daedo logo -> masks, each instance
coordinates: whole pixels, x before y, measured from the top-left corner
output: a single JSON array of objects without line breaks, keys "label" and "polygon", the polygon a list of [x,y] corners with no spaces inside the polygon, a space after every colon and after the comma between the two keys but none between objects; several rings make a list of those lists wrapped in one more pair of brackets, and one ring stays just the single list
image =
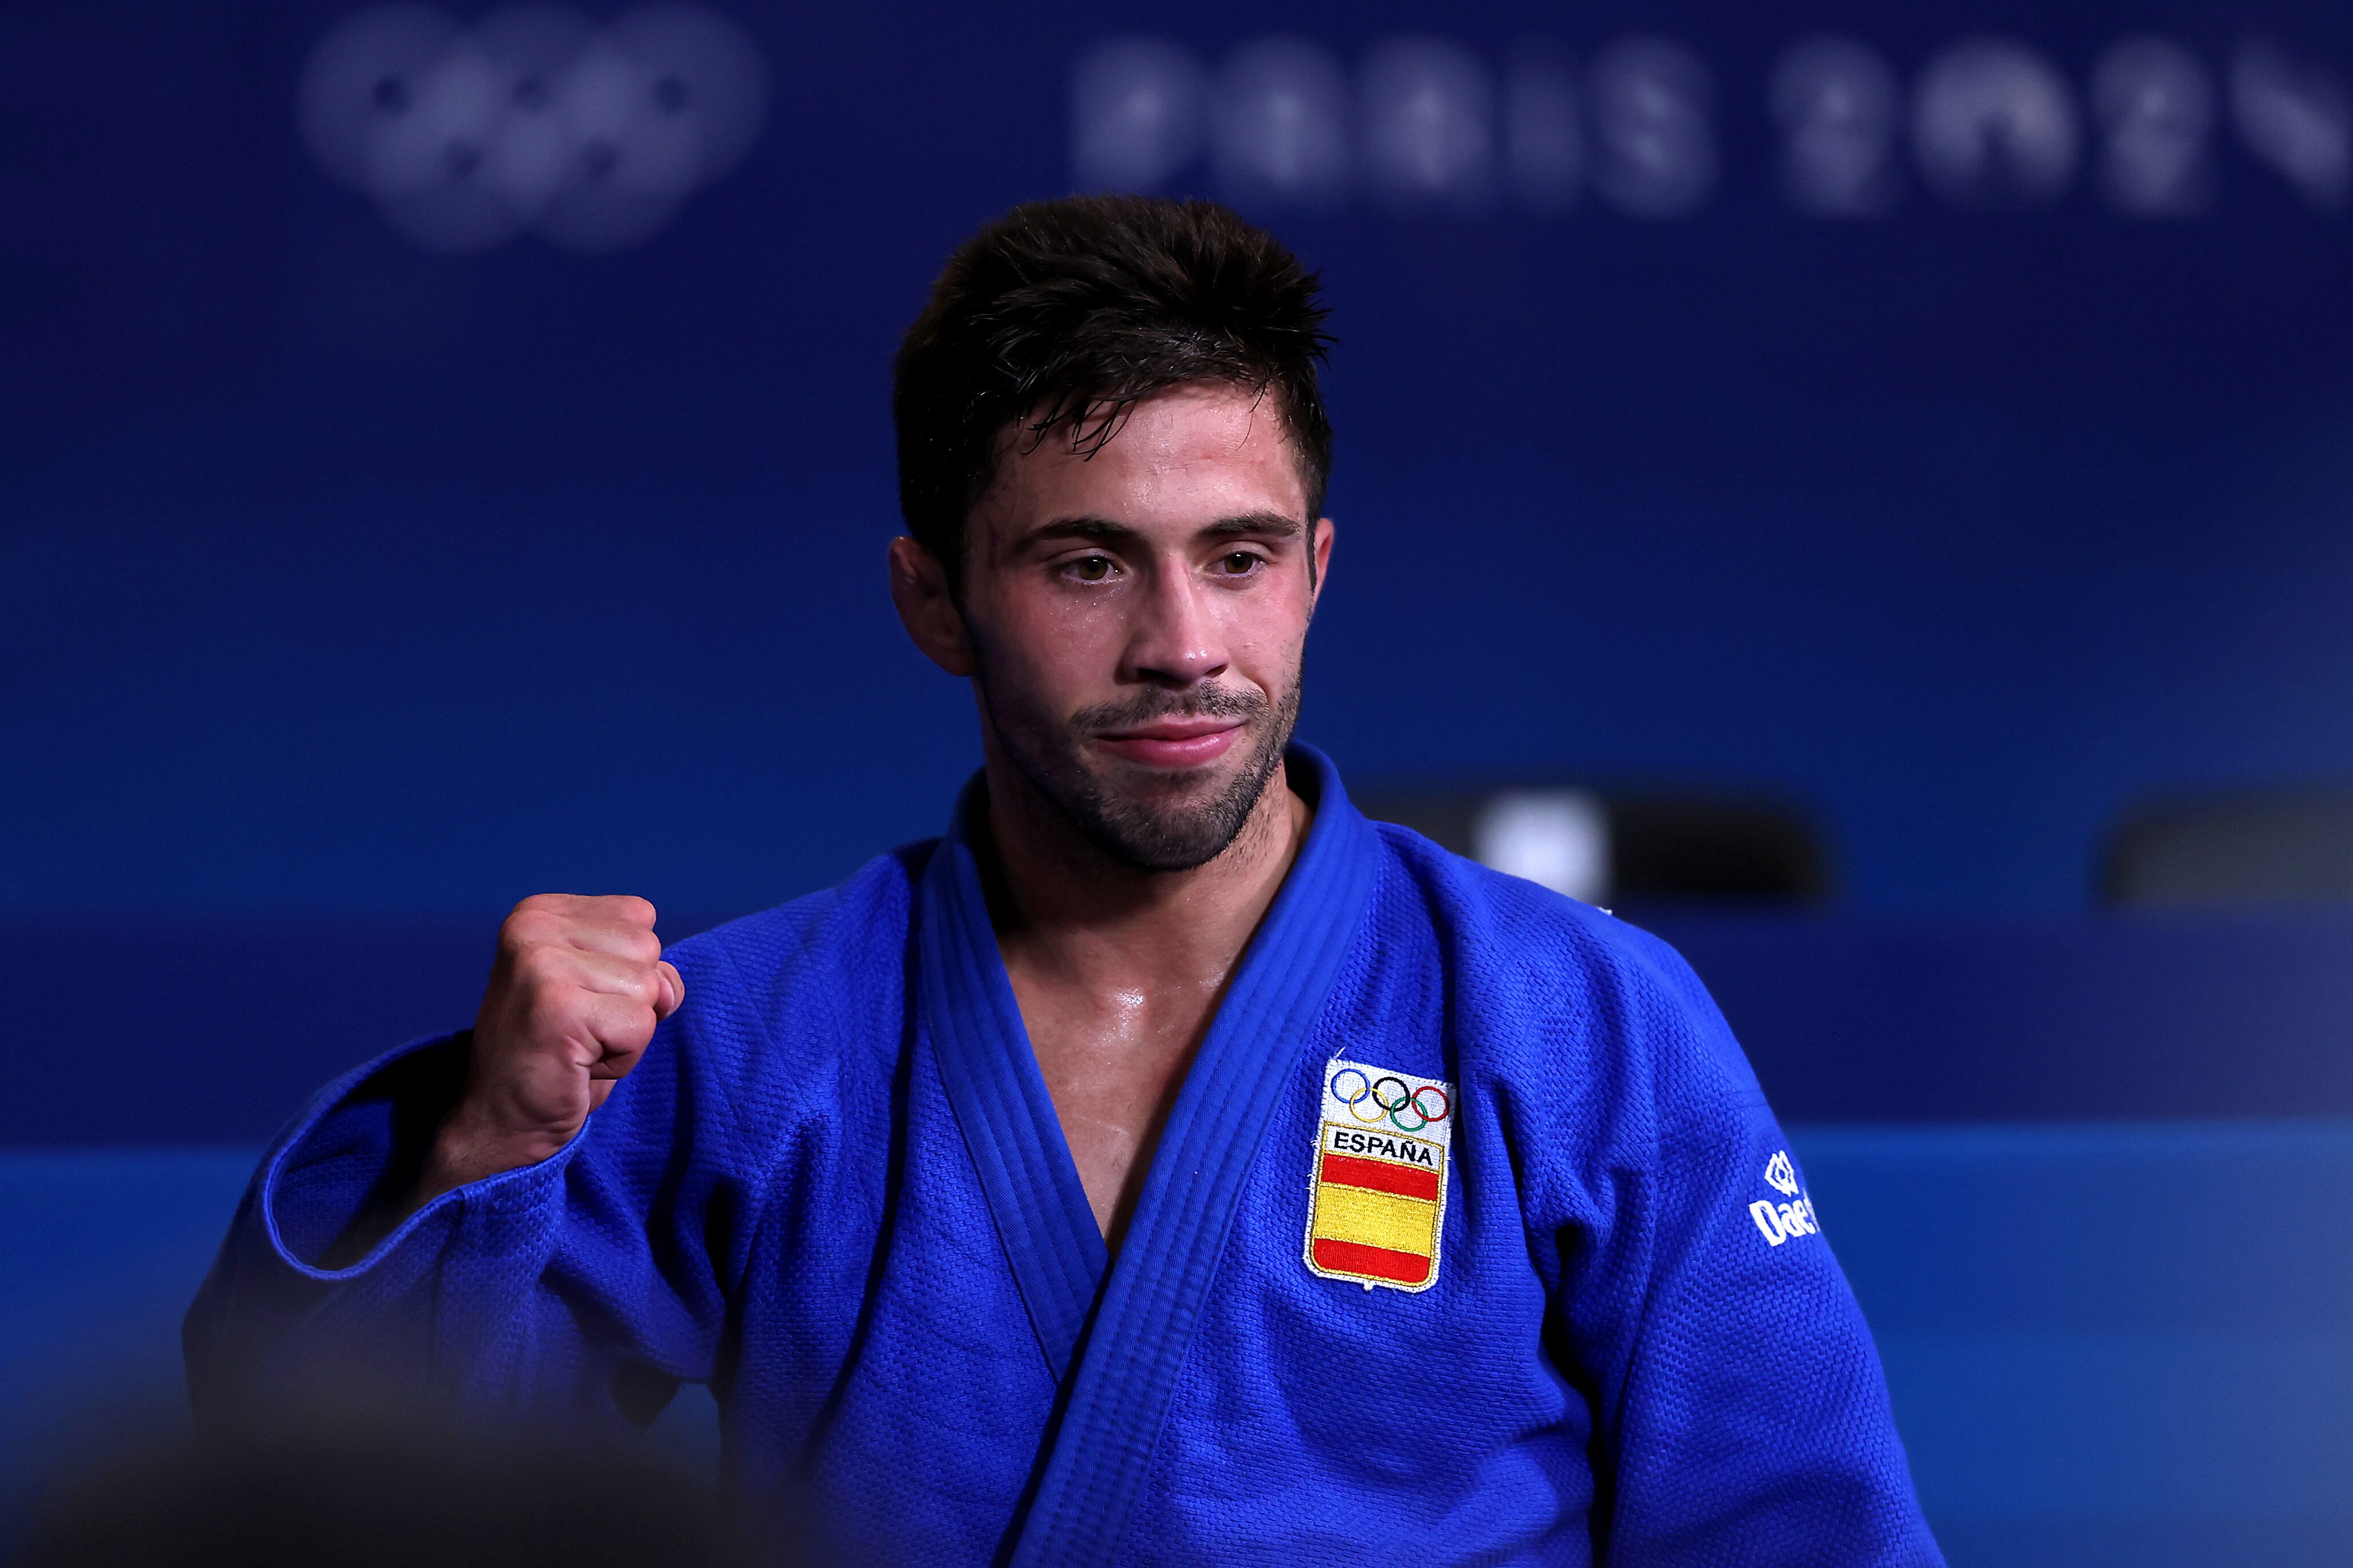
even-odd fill
[{"label": "daedo logo", "polygon": [[1792,1201],[1778,1204],[1770,1199],[1758,1200],[1747,1205],[1753,1221],[1770,1247],[1778,1247],[1791,1238],[1819,1234],[1819,1226],[1809,1197],[1804,1194],[1787,1151],[1776,1151],[1763,1172],[1765,1183]]}]

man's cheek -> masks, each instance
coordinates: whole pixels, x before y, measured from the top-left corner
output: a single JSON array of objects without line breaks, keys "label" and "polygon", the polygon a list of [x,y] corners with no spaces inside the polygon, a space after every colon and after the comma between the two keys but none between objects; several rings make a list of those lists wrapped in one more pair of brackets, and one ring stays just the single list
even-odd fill
[{"label": "man's cheek", "polygon": [[1038,679],[1072,700],[1075,707],[1115,697],[1130,638],[1123,618],[1097,610],[1060,617],[1039,637],[1029,656]]}]

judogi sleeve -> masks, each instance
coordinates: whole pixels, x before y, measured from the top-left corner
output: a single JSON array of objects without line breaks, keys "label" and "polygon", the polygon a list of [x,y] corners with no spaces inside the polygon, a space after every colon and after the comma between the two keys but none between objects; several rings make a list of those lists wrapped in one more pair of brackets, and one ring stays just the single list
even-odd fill
[{"label": "judogi sleeve", "polygon": [[1588,1023],[1623,1042],[1577,1127],[1551,1130],[1566,1144],[1595,1151],[1588,1162],[1556,1166],[1547,1234],[1560,1283],[1553,1318],[1556,1356],[1594,1379],[1608,1564],[1635,1565],[1940,1564],[1941,1558],[1918,1509],[1875,1350],[1860,1310],[1816,1223],[1803,1176],[1724,1019],[1685,963],[1662,944],[1640,937],[1630,953],[1621,947],[1614,991],[1596,997]]},{"label": "judogi sleeve", "polygon": [[452,1397],[473,1411],[554,1418],[650,1420],[681,1382],[713,1379],[736,1294],[758,1254],[776,1247],[766,1197],[776,1172],[789,1166],[793,1117],[773,1084],[730,1068],[724,1043],[695,1038],[695,1031],[728,1033],[726,1010],[711,1005],[725,988],[681,949],[691,999],[571,1143],[549,1159],[439,1195],[353,1258],[353,1228],[410,1188],[437,1121],[462,1085],[469,1036],[462,1034],[408,1046],[328,1087],[266,1155],[183,1329],[191,1394],[200,1420],[258,1403],[313,1397],[321,1384]]}]

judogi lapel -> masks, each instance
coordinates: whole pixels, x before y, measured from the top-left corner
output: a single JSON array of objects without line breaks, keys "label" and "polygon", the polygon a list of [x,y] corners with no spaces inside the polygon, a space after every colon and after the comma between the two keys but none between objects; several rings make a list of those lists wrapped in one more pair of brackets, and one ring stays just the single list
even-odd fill
[{"label": "judogi lapel", "polygon": [[1106,1254],[1018,1012],[987,914],[969,838],[976,824],[977,780],[960,797],[955,826],[925,871],[919,952],[923,1019],[1034,1328],[1066,1396],[1059,1420],[1046,1436],[1038,1483],[1010,1561],[1019,1568],[1101,1563],[1109,1557],[1148,1468],[1152,1448],[1265,1127],[1360,924],[1372,891],[1377,841],[1323,754],[1303,745],[1289,752],[1290,778],[1317,813],[1305,845],[1240,963],[1163,1131],[1119,1257],[1105,1274]]},{"label": "judogi lapel", "polygon": [[1110,1260],[1018,1012],[991,924],[971,842],[978,828],[984,785],[976,775],[959,795],[950,832],[937,846],[924,872],[918,914],[919,1022],[929,1037],[949,1098],[1039,1344],[1057,1384],[1064,1382]]}]

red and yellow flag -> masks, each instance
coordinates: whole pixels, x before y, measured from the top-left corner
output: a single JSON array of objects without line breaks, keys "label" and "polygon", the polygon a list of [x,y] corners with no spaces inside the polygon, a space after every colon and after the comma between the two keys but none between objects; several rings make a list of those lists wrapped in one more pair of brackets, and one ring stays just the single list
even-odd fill
[{"label": "red and yellow flag", "polygon": [[1441,1081],[1335,1059],[1325,1069],[1305,1252],[1306,1266],[1317,1275],[1410,1291],[1424,1290],[1436,1282],[1439,1266],[1454,1102],[1451,1088]]}]

